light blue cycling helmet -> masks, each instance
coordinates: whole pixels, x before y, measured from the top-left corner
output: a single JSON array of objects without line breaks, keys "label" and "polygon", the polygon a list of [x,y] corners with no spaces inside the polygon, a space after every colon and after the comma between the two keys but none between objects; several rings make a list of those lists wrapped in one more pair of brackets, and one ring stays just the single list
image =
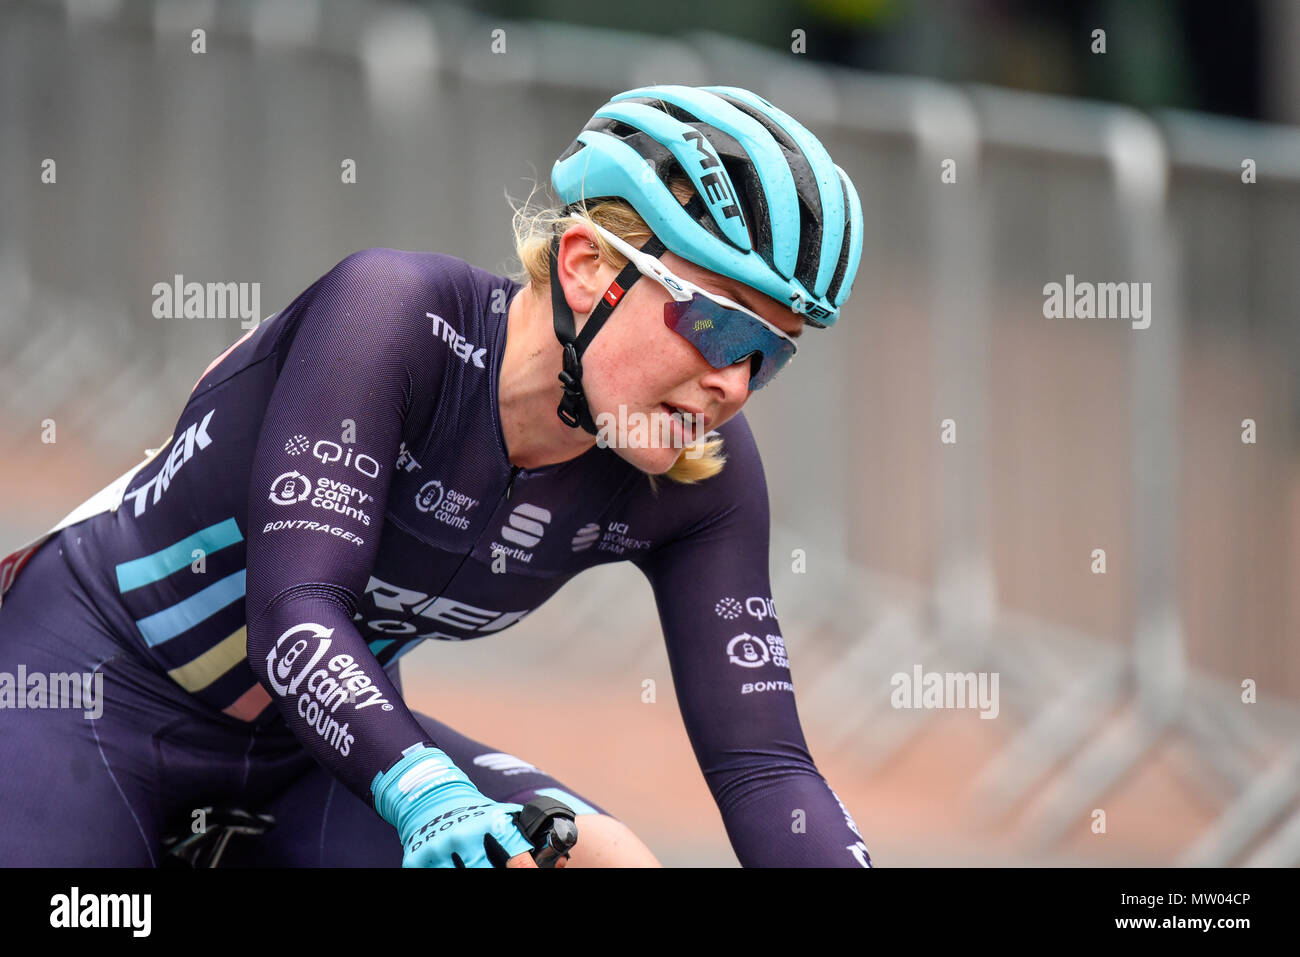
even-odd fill
[{"label": "light blue cycling helmet", "polygon": [[[681,258],[787,303],[813,327],[833,326],[856,276],[862,249],[862,214],[859,198],[849,177],[833,161],[817,138],[793,118],[754,93],[738,87],[658,85],[623,92],[602,106],[552,168],[552,185],[568,205],[614,196],[628,201],[663,245]],[[679,175],[693,182],[697,194],[683,207],[669,189],[668,180]]]}]

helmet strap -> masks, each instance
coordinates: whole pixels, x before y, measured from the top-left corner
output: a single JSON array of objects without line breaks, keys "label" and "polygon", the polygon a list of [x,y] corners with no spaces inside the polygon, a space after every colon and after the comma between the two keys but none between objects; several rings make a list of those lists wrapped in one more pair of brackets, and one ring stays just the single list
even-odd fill
[{"label": "helmet strap", "polygon": [[[581,428],[594,436],[598,433],[582,385],[582,356],[593,339],[627,291],[642,275],[630,261],[618,275],[589,317],[580,335],[576,333],[576,321],[565,297],[558,275],[559,238],[552,239],[550,270],[553,320],[556,336],[563,349],[563,369],[558,377],[563,387],[563,394],[557,409],[557,416],[571,428]],[[657,257],[667,250],[657,237],[652,236],[642,249],[648,254]]]}]

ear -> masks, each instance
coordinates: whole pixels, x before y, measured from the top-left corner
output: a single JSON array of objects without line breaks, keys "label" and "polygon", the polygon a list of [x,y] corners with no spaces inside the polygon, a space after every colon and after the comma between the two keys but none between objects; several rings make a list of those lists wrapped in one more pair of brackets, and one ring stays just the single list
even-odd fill
[{"label": "ear", "polygon": [[595,245],[593,231],[585,225],[574,225],[560,239],[558,259],[558,274],[565,298],[576,319],[589,316],[600,300],[613,277],[609,266],[603,262]]}]

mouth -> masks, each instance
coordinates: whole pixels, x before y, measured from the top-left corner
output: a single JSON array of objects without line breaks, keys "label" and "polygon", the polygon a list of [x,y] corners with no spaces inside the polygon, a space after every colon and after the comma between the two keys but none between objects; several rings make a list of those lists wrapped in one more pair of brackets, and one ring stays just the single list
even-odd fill
[{"label": "mouth", "polygon": [[700,411],[667,403],[661,403],[661,409],[681,425],[684,433],[689,435],[693,434],[697,438],[703,436],[709,424],[709,418]]}]

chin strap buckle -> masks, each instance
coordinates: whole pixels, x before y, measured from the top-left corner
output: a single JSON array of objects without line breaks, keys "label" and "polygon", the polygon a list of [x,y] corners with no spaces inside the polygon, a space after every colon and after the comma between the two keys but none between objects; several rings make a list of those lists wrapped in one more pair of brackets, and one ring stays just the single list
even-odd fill
[{"label": "chin strap buckle", "polygon": [[564,345],[563,356],[563,370],[559,373],[558,378],[564,389],[564,394],[557,409],[557,416],[569,426],[575,428],[581,425],[580,407],[585,397],[581,386],[582,368],[575,344],[571,342]]}]

